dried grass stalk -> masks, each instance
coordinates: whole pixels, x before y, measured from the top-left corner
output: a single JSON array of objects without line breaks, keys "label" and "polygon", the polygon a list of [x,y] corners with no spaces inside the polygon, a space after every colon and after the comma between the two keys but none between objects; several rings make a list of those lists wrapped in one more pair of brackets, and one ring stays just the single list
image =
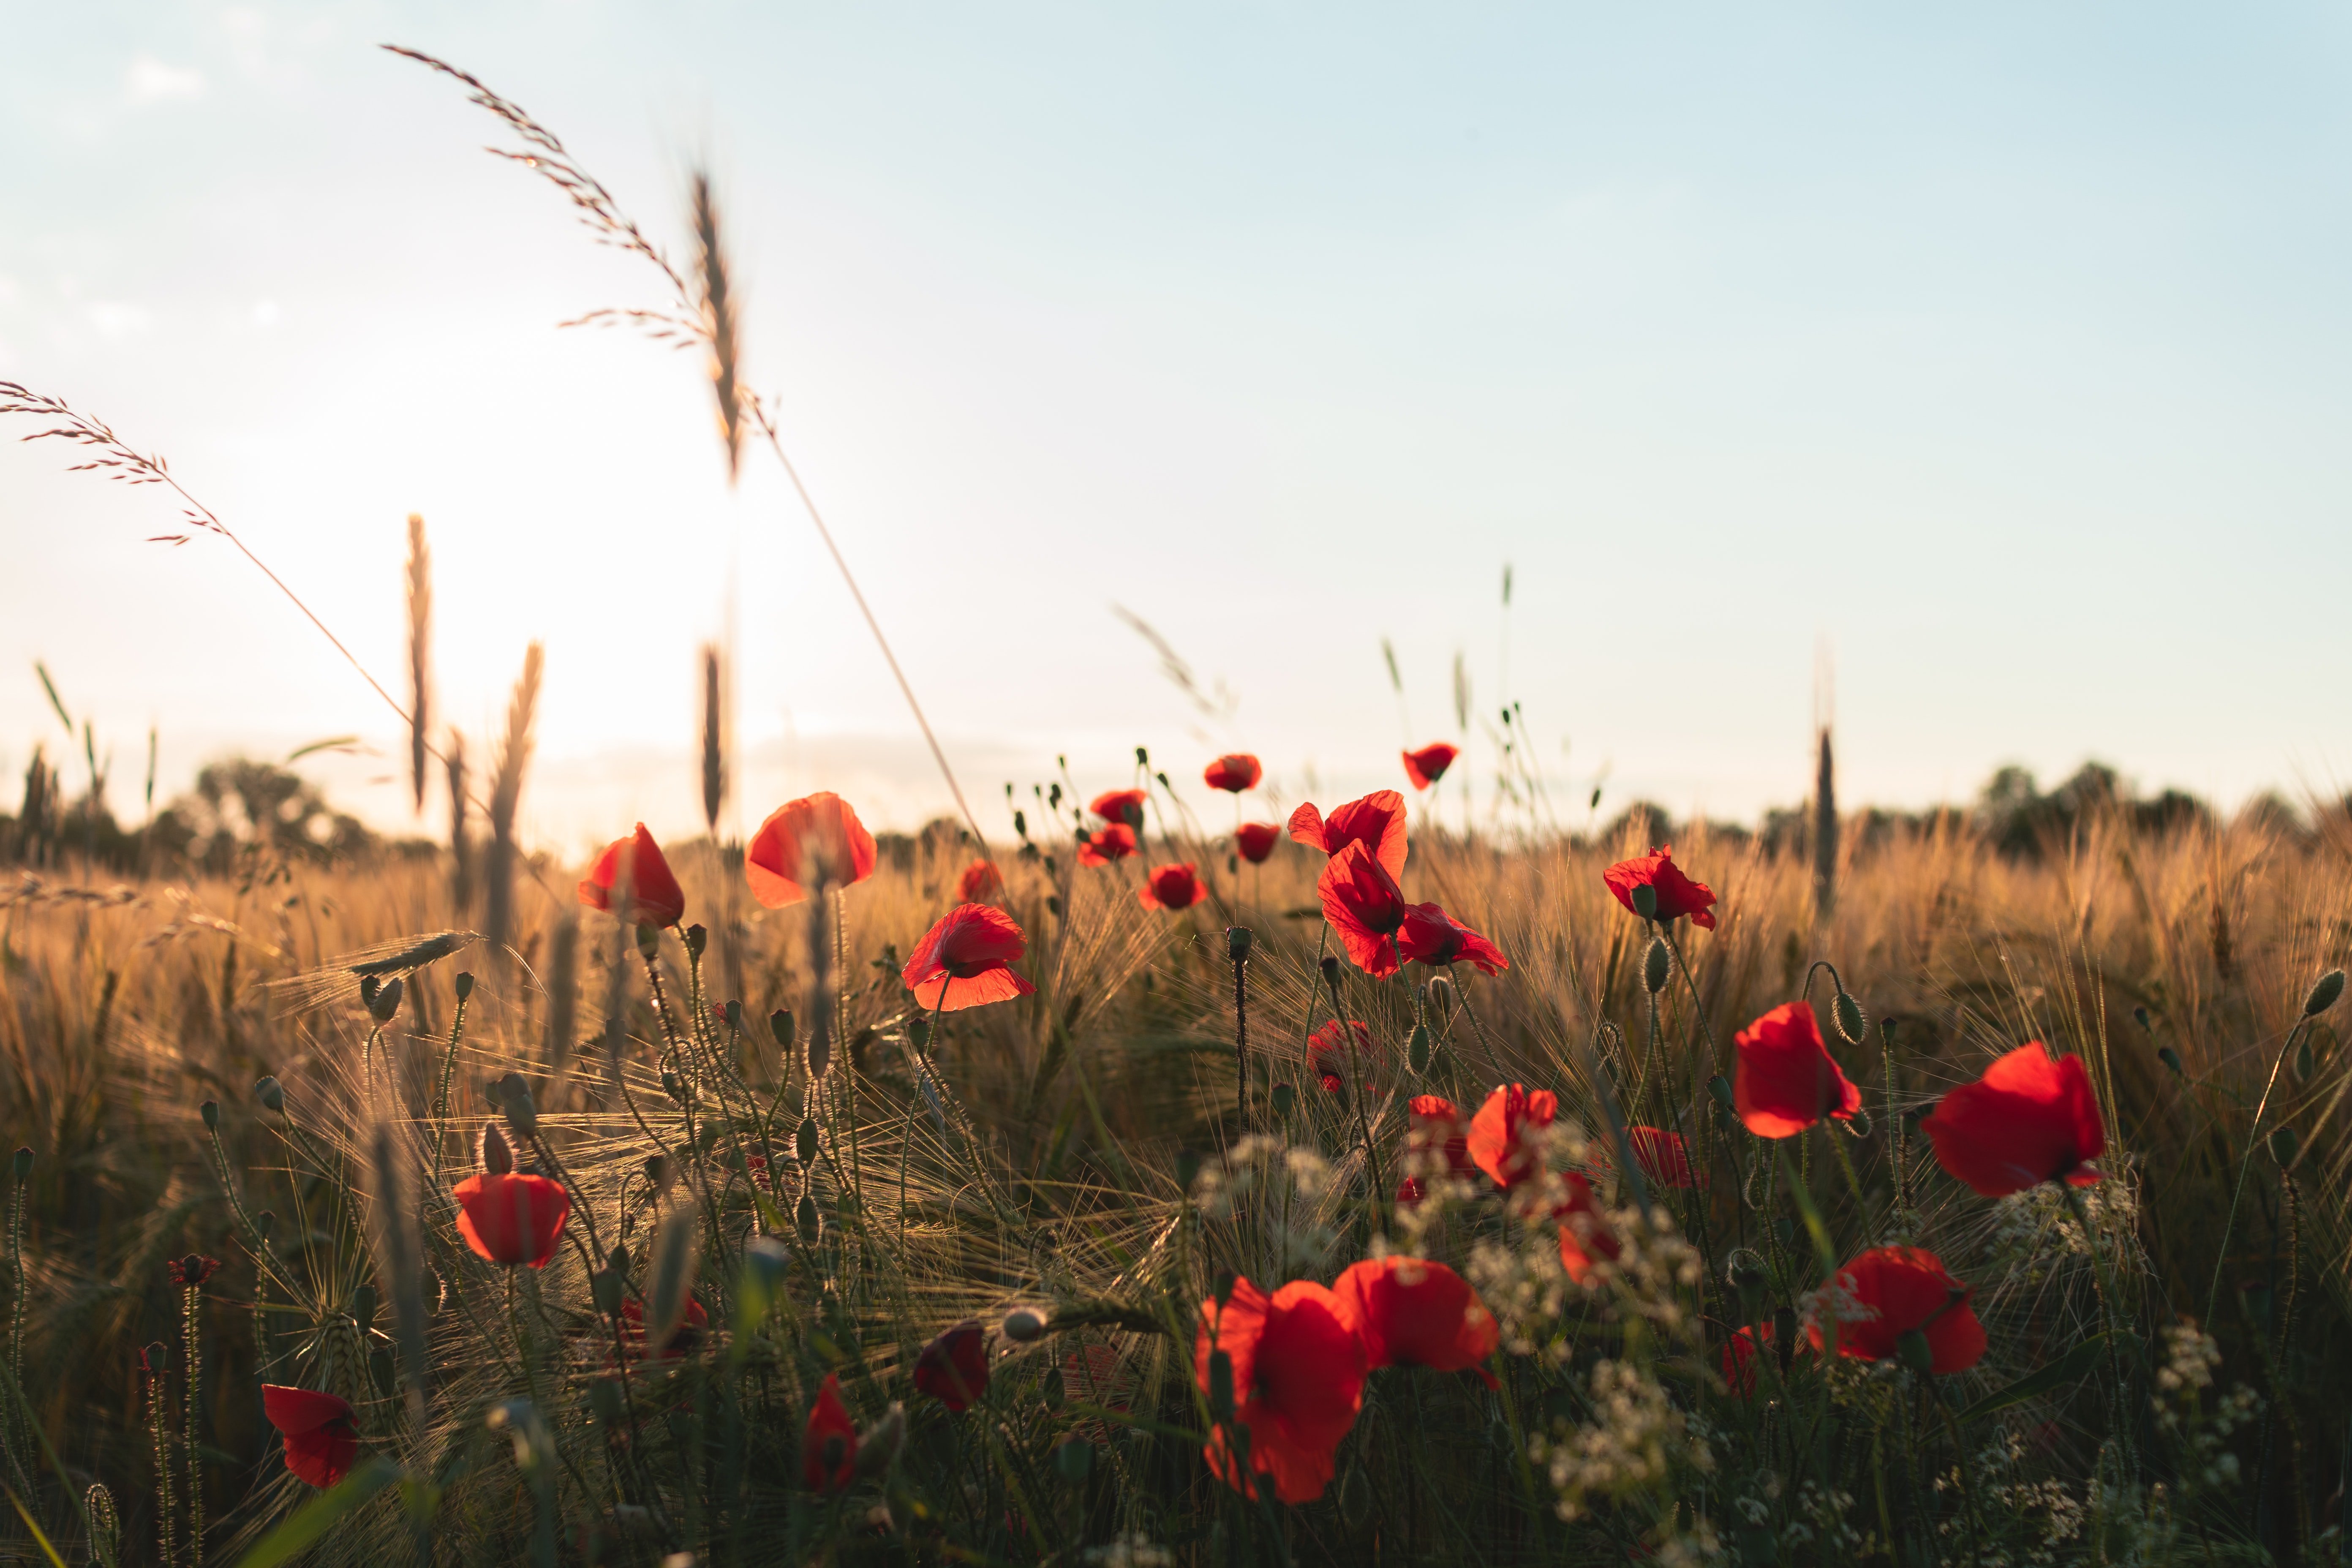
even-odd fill
[{"label": "dried grass stalk", "polygon": [[409,547],[406,579],[406,598],[411,696],[410,714],[412,776],[415,811],[422,813],[425,792],[429,724],[429,641],[431,609],[430,558],[421,514],[412,513],[407,518]]},{"label": "dried grass stalk", "polygon": [[1840,842],[1840,826],[1834,789],[1832,742],[1830,729],[1825,725],[1820,730],[1818,767],[1814,806],[1813,844],[1813,880],[1817,910],[1826,916],[1833,908]]},{"label": "dried grass stalk", "polygon": [[721,238],[719,216],[708,171],[696,170],[690,178],[691,216],[698,264],[697,273],[703,332],[709,349],[709,368],[726,452],[730,485],[738,476],[743,431],[738,323],[729,266]]},{"label": "dried grass stalk", "polygon": [[702,650],[703,679],[701,726],[701,771],[702,802],[708,827],[714,837],[727,786],[723,746],[720,652],[716,644],[706,644]]},{"label": "dried grass stalk", "polygon": [[473,866],[468,827],[469,784],[465,737],[461,731],[451,730],[445,757],[450,801],[452,870],[452,903],[461,921],[469,914],[473,904]]},{"label": "dried grass stalk", "polygon": [[499,749],[489,803],[491,841],[486,884],[486,932],[495,951],[503,952],[513,938],[512,877],[516,858],[515,819],[532,749],[536,708],[543,666],[543,645],[534,641],[528,647],[522,671],[510,701],[506,731]]}]

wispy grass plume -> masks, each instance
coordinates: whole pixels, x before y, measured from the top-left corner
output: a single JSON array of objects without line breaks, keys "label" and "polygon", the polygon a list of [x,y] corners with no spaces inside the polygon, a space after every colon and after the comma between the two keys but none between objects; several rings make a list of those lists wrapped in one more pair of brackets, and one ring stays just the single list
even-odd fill
[{"label": "wispy grass plume", "polygon": [[535,714],[543,666],[543,645],[531,642],[509,704],[506,731],[499,751],[489,805],[491,839],[486,887],[486,933],[494,950],[502,952],[513,937],[512,884],[517,851],[513,830],[526,773],[534,746]]}]

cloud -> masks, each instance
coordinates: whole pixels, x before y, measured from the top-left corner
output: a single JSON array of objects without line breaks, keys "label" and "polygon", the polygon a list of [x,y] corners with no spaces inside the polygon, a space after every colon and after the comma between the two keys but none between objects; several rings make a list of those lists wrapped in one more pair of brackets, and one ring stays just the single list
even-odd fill
[{"label": "cloud", "polygon": [[190,100],[201,97],[206,87],[202,74],[194,68],[174,67],[145,55],[136,57],[128,68],[125,86],[128,98],[133,104]]},{"label": "cloud", "polygon": [[152,323],[152,317],[148,310],[135,304],[100,301],[90,304],[87,309],[87,318],[102,337],[117,340],[145,331]]}]

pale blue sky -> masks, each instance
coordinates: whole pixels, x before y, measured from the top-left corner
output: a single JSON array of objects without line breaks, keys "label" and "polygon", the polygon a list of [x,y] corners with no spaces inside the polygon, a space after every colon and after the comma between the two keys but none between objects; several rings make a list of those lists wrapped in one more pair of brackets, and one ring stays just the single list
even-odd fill
[{"label": "pale blue sky", "polygon": [[[659,302],[627,260],[589,246],[551,193],[478,152],[496,128],[446,84],[372,47],[399,40],[463,63],[555,128],[652,230],[675,244],[680,169],[707,149],[729,194],[749,295],[749,363],[978,797],[1071,758],[1092,786],[1139,740],[1190,778],[1212,749],[1108,604],[1128,604],[1242,698],[1227,742],[1260,751],[1291,798],[1395,783],[1400,725],[1377,647],[1397,639],[1417,740],[1451,734],[1449,661],[1466,649],[1481,710],[1497,695],[1501,563],[1517,565],[1509,673],[1556,773],[1734,816],[1803,795],[1815,641],[1833,643],[1846,798],[1910,804],[1962,796],[2005,760],[2057,775],[2087,755],[2231,801],[2263,784],[2340,788],[2349,763],[2346,406],[2352,389],[2352,19],[2319,6],[1605,6],[0,4],[0,374],[63,395],[156,449],[389,680],[399,669],[402,518],[424,511],[438,558],[443,713],[480,734],[532,635],[551,644],[537,830],[568,847],[635,816],[681,832],[697,813],[688,752],[693,647],[719,626],[730,551],[740,541],[747,808],[826,785],[905,821],[938,804],[894,691],[802,518],[761,459],[729,495],[695,364],[645,344],[552,326],[593,306]],[[45,658],[132,773],[147,723],[162,725],[167,788],[209,753],[362,731],[386,757],[338,763],[337,791],[395,823],[395,725],[284,604],[215,541],[160,547],[161,503],[64,474],[61,450],[0,451],[0,766],[55,730],[28,668]]]}]

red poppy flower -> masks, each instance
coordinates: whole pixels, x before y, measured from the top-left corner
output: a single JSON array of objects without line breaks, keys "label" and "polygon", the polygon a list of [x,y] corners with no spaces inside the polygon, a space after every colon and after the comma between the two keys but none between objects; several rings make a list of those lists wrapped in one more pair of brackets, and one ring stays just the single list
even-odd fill
[{"label": "red poppy flower", "polygon": [[1402,754],[1404,768],[1410,781],[1418,792],[1438,782],[1459,754],[1459,748],[1448,742],[1439,742],[1418,749],[1405,751]]},{"label": "red poppy flower", "polygon": [[858,1439],[856,1429],[838,1391],[838,1373],[829,1373],[821,1385],[803,1430],[803,1469],[804,1485],[812,1490],[825,1494],[845,1489],[852,1482]]},{"label": "red poppy flower", "polygon": [[[1197,1375],[1202,1393],[1211,1392],[1213,1354],[1222,1349],[1231,1364],[1235,1424],[1247,1433],[1247,1469],[1272,1477],[1278,1500],[1294,1505],[1316,1500],[1333,1478],[1335,1450],[1357,1418],[1367,1369],[1366,1349],[1349,1309],[1328,1289],[1306,1279],[1285,1284],[1270,1298],[1250,1280],[1237,1279],[1222,1311],[1213,1300],[1202,1301],[1195,1353]],[[1234,1435],[1219,1423],[1203,1451],[1212,1472],[1245,1495],[1251,1488],[1238,1460]]]},{"label": "red poppy flower", "polygon": [[1995,1197],[2014,1194],[2046,1181],[2062,1180],[2073,1185],[2095,1185],[2102,1174],[2089,1163],[2105,1151],[2104,1127],[2096,1099],[2080,1057],[2070,1055],[2053,1060],[2043,1044],[2035,1040],[1997,1058],[1979,1079],[1950,1090],[1922,1121],[1944,1170],[1982,1195]]},{"label": "red poppy flower", "polygon": [[1096,797],[1089,805],[1089,810],[1108,823],[1139,829],[1142,824],[1147,794],[1143,789],[1130,789],[1107,792]]},{"label": "red poppy flower", "polygon": [[[1936,1254],[1917,1247],[1887,1247],[1865,1251],[1838,1274],[1840,1291],[1860,1310],[1858,1321],[1841,1319],[1835,1323],[1840,1354],[1874,1362],[1896,1355],[1900,1336],[1914,1330],[1923,1332],[1931,1352],[1931,1373],[1939,1376],[1973,1367],[1988,1348],[1985,1331],[1969,1304],[1973,1289],[1952,1278]],[[1825,1333],[1817,1315],[1809,1327],[1809,1338],[1817,1351],[1825,1347]]]},{"label": "red poppy flower", "polygon": [[[651,1359],[655,1364],[672,1363],[694,1352],[699,1345],[709,1323],[707,1310],[689,1295],[685,1302],[681,1320],[667,1340],[656,1348]],[[621,1350],[633,1361],[642,1358],[646,1344],[645,1307],[637,1298],[626,1297],[619,1310]]]},{"label": "red poppy flower", "polygon": [[1646,1181],[1654,1185],[1675,1189],[1689,1189],[1696,1184],[1705,1184],[1704,1173],[1694,1173],[1686,1142],[1682,1134],[1655,1127],[1639,1126],[1627,1129],[1627,1138],[1634,1162]]},{"label": "red poppy flower", "polygon": [[351,1469],[359,1445],[352,1405],[332,1394],[284,1385],[263,1384],[265,1417],[282,1436],[286,1467],[300,1480],[321,1490],[337,1485]]},{"label": "red poppy flower", "polygon": [[1321,1087],[1326,1093],[1334,1097],[1345,1097],[1347,1087],[1345,1079],[1336,1072],[1326,1072],[1321,1074],[1318,1080]]},{"label": "red poppy flower", "polygon": [[171,1260],[169,1269],[174,1282],[184,1288],[203,1286],[221,1266],[220,1260],[192,1253],[180,1259]]},{"label": "red poppy flower", "polygon": [[966,903],[949,912],[919,941],[902,972],[902,980],[922,1007],[955,1010],[1031,994],[1036,987],[1008,965],[1025,952],[1025,935],[1009,915],[986,904]]},{"label": "red poppy flower", "polygon": [[1407,858],[1406,815],[1401,794],[1385,789],[1335,808],[1327,819],[1311,803],[1299,805],[1287,821],[1292,839],[1336,857],[1349,843],[1363,842],[1391,877],[1401,876]]},{"label": "red poppy flower", "polygon": [[[1721,1355],[1722,1377],[1731,1391],[1743,1398],[1753,1397],[1759,1373],[1753,1364],[1757,1352],[1757,1341],[1754,1327],[1741,1327],[1727,1342]],[[1774,1330],[1769,1320],[1761,1325],[1762,1344],[1768,1349],[1773,1345]]]},{"label": "red poppy flower", "polygon": [[[1475,1178],[1479,1172],[1468,1151],[1469,1119],[1450,1100],[1435,1095],[1421,1095],[1409,1100],[1408,1151],[1423,1167],[1432,1165],[1431,1154],[1442,1154],[1446,1175],[1457,1178]],[[1426,1191],[1418,1174],[1408,1176],[1399,1192],[1399,1201],[1410,1204],[1421,1202]]]},{"label": "red poppy flower", "polygon": [[1081,865],[1102,868],[1136,852],[1137,839],[1134,829],[1123,824],[1112,824],[1093,830],[1079,839],[1078,857]]},{"label": "red poppy flower", "polygon": [[1633,910],[1632,891],[1636,886],[1651,886],[1656,898],[1655,919],[1664,921],[1688,916],[1696,925],[1712,930],[1717,922],[1712,910],[1717,898],[1706,885],[1690,880],[1672,861],[1670,846],[1651,855],[1614,864],[1604,872],[1604,880],[1622,905]]},{"label": "red poppy flower", "polygon": [[1201,900],[1202,890],[1193,863],[1175,863],[1152,868],[1138,894],[1139,900],[1145,908],[1182,910]]},{"label": "red poppy flower", "polygon": [[576,889],[582,905],[615,914],[630,923],[663,927],[672,926],[683,916],[685,898],[659,847],[643,824],[639,822],[631,837],[614,841],[600,853]]},{"label": "red poppy flower", "polygon": [[1408,906],[1391,876],[1363,843],[1351,841],[1329,859],[1317,885],[1326,918],[1339,936],[1351,961],[1375,979],[1395,974],[1401,966],[1391,937],[1402,924]]},{"label": "red poppy flower", "polygon": [[1436,968],[1465,961],[1490,976],[1508,968],[1507,960],[1488,939],[1454,921],[1434,902],[1408,906],[1396,939],[1404,957]]},{"label": "red poppy flower", "polygon": [[1279,839],[1282,830],[1278,825],[1265,823],[1244,823],[1235,830],[1236,847],[1241,858],[1254,864],[1260,864],[1266,860]]},{"label": "red poppy flower", "polygon": [[[1059,1365],[1067,1399],[1119,1413],[1129,1413],[1138,1381],[1132,1369],[1111,1346],[1100,1343],[1084,1343],[1073,1347],[1062,1358]],[[1072,1424],[1069,1431],[1091,1442],[1108,1442],[1110,1434],[1104,1422],[1087,1418]]]},{"label": "red poppy flower", "polygon": [[974,861],[961,873],[958,883],[959,899],[961,902],[988,902],[1003,897],[1006,890],[1001,870],[992,861]]},{"label": "red poppy flower", "polygon": [[875,840],[851,807],[833,792],[819,792],[782,805],[762,823],[745,852],[746,879],[758,902],[768,908],[782,908],[828,889],[845,887],[866,879],[877,867]]},{"label": "red poppy flower", "polygon": [[461,1235],[477,1256],[503,1266],[544,1267],[554,1257],[570,1206],[570,1194],[560,1182],[542,1176],[483,1172],[458,1184],[453,1192],[461,1208],[456,1223]]},{"label": "red poppy flower", "polygon": [[[1335,1019],[1311,1033],[1307,1046],[1310,1070],[1319,1074],[1348,1075],[1368,1061],[1375,1051],[1375,1043],[1368,1024],[1359,1020],[1350,1020],[1344,1026]],[[1359,1059],[1355,1067],[1349,1064],[1348,1057],[1350,1046]]]},{"label": "red poppy flower", "polygon": [[1527,1091],[1522,1084],[1513,1083],[1495,1089],[1473,1118],[1466,1148],[1475,1164],[1506,1190],[1540,1171],[1541,1152],[1535,1135],[1553,1123],[1558,1109],[1557,1096],[1550,1090]]},{"label": "red poppy flower", "polygon": [[968,1320],[951,1326],[929,1342],[918,1357],[914,1376],[916,1389],[940,1400],[950,1412],[961,1413],[980,1399],[989,1384],[990,1375],[985,1331],[977,1320]]},{"label": "red poppy flower", "polygon": [[1796,1135],[1827,1116],[1849,1120],[1861,1106],[1861,1094],[1826,1051],[1811,1006],[1800,1002],[1781,1005],[1759,1017],[1735,1037],[1738,1059],[1735,1080],[1735,1108],[1747,1130],[1759,1136],[1776,1139]]},{"label": "red poppy flower", "polygon": [[1209,764],[1204,773],[1205,782],[1213,789],[1238,794],[1255,787],[1262,776],[1262,766],[1255,754],[1234,753],[1223,756]]},{"label": "red poppy flower", "polygon": [[1353,1316],[1365,1347],[1368,1370],[1392,1365],[1420,1365],[1442,1372],[1473,1370],[1492,1388],[1499,1387],[1496,1379],[1481,1364],[1494,1353],[1498,1341],[1498,1325],[1468,1283],[1444,1264],[1399,1256],[1358,1262],[1341,1272],[1333,1290]]},{"label": "red poppy flower", "polygon": [[1562,1265],[1571,1280],[1581,1286],[1591,1284],[1599,1263],[1614,1261],[1621,1256],[1621,1247],[1590,1184],[1581,1175],[1572,1172],[1563,1174],[1568,1197],[1552,1215],[1559,1223],[1559,1244]]}]

